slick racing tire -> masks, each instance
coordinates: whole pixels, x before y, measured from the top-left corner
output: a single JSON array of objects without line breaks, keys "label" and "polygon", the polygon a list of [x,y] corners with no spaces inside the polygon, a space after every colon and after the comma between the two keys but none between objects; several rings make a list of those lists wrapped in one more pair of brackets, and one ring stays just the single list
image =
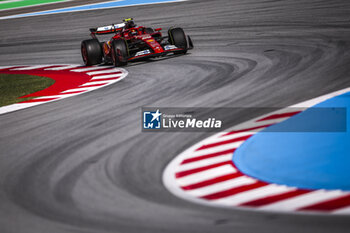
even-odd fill
[{"label": "slick racing tire", "polygon": [[189,35],[188,37],[187,35],[188,40],[188,44],[189,48],[187,49],[193,49],[194,48],[192,40]]},{"label": "slick racing tire", "polygon": [[96,39],[89,39],[91,40],[86,40],[82,41],[81,46],[81,52],[84,63],[87,66],[99,64],[103,61],[102,60],[103,55],[101,46],[98,40]]},{"label": "slick racing tire", "polygon": [[125,40],[121,39],[117,39],[112,42],[112,58],[114,66],[118,67],[127,65],[128,50],[127,43]]},{"label": "slick racing tire", "polygon": [[174,45],[179,48],[181,48],[184,50],[175,52],[173,53],[177,54],[186,54],[188,49],[188,45],[187,38],[182,28],[170,28],[168,32],[169,40],[170,44]]}]

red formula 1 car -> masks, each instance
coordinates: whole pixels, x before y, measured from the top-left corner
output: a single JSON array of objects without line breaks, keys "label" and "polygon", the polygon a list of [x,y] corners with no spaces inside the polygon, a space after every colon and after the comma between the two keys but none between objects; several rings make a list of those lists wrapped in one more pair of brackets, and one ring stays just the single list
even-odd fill
[{"label": "red formula 1 car", "polygon": [[[84,62],[86,66],[104,63],[112,63],[116,66],[125,66],[130,61],[139,60],[149,58],[164,56],[170,53],[177,54],[186,54],[188,50],[193,48],[193,44],[191,38],[184,33],[183,29],[178,27],[168,29],[168,36],[163,36],[161,32],[161,28],[154,29],[141,26],[137,27],[134,23],[132,18],[123,20],[123,23],[100,27],[90,29],[92,39],[82,41],[81,46],[81,51]],[[96,35],[111,34],[115,34],[111,39],[105,42],[100,42]]]}]

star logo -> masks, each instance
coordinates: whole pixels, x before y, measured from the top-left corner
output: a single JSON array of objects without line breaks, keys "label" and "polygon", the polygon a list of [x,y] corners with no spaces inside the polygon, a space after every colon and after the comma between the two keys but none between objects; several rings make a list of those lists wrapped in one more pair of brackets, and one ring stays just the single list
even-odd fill
[{"label": "star logo", "polygon": [[156,111],[144,111],[143,114],[143,129],[160,129],[161,127],[161,116],[162,114],[158,108]]},{"label": "star logo", "polygon": [[158,108],[156,112],[151,114],[153,117],[151,121],[152,122],[155,120],[159,121],[159,116],[163,115],[161,114],[163,113],[159,113],[159,109]]}]

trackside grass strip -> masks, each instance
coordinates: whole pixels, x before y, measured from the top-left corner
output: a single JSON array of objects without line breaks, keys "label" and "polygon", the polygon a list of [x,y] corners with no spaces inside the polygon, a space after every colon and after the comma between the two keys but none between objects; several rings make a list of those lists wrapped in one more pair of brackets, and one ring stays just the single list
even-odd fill
[{"label": "trackside grass strip", "polygon": [[45,77],[34,76],[19,74],[0,74],[0,107],[20,102],[27,100],[33,99],[33,97],[25,98],[19,98],[19,97],[33,93],[44,89],[52,85],[55,81],[52,79]]},{"label": "trackside grass strip", "polygon": [[15,0],[0,0],[0,10],[16,8],[24,7],[28,6],[45,4],[57,2],[62,2],[67,0]]}]

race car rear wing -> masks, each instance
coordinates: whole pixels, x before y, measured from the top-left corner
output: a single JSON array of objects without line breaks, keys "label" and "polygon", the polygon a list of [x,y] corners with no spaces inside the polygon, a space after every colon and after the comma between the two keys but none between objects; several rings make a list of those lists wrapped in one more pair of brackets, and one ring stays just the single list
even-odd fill
[{"label": "race car rear wing", "polygon": [[125,23],[118,23],[120,24],[115,24],[104,26],[99,27],[95,28],[90,28],[90,32],[93,34],[107,34],[114,33],[118,31],[120,31],[125,27]]}]

